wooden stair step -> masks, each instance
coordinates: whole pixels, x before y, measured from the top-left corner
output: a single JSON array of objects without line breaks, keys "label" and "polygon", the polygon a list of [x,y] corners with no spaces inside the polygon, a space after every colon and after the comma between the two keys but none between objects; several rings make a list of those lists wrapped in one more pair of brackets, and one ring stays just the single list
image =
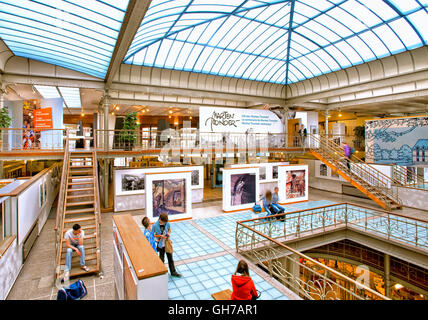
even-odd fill
[{"label": "wooden stair step", "polygon": [[74,176],[70,176],[68,179],[70,180],[77,179],[94,179],[94,176],[90,175],[92,176],[76,176],[78,177]]},{"label": "wooden stair step", "polygon": [[95,189],[91,188],[77,188],[73,189],[68,189],[67,192],[71,192],[84,191],[92,191]]},{"label": "wooden stair step", "polygon": [[66,207],[71,206],[87,205],[91,205],[95,203],[95,201],[84,201],[80,202],[66,202]]},{"label": "wooden stair step", "polygon": [[87,170],[83,171],[72,171],[70,172],[70,176],[78,177],[79,174],[83,175],[85,174],[89,174],[87,173],[93,171],[91,170]]},{"label": "wooden stair step", "polygon": [[83,181],[81,182],[69,182],[68,185],[81,185],[86,184],[84,185],[88,184],[92,184],[93,186],[94,182],[95,181],[89,181],[85,182]]},{"label": "wooden stair step", "polygon": [[72,165],[68,168],[72,169],[77,168],[93,168],[93,166],[91,165]]},{"label": "wooden stair step", "polygon": [[72,218],[68,218],[64,219],[64,223],[76,223],[88,221],[94,220],[95,222],[95,215],[91,216],[84,217]]},{"label": "wooden stair step", "polygon": [[[96,225],[83,225],[85,226],[81,226],[81,229],[85,231],[91,229],[96,229]],[[63,231],[63,235],[64,234],[71,228],[66,229],[66,227]]]},{"label": "wooden stair step", "polygon": [[82,213],[95,212],[95,208],[94,207],[92,208],[88,208],[72,210],[67,210],[66,209],[65,214],[77,214]]},{"label": "wooden stair step", "polygon": [[[88,254],[86,256],[86,251],[85,254],[85,262],[98,259],[96,253]],[[80,256],[76,255],[78,254],[73,253],[72,258],[72,264],[73,266],[73,262],[79,262],[80,260]],[[61,260],[62,263],[60,263],[65,265],[65,253],[64,256]]]},{"label": "wooden stair step", "polygon": [[70,272],[70,280],[71,278],[80,277],[86,275],[91,275],[99,272],[99,268],[95,265],[96,266],[89,266],[90,270],[89,272],[86,272],[78,267],[72,267],[72,269]]},{"label": "wooden stair step", "polygon": [[88,197],[95,197],[95,196],[92,192],[91,194],[79,195],[72,196],[68,195],[67,197],[67,201],[69,199],[76,199]]}]

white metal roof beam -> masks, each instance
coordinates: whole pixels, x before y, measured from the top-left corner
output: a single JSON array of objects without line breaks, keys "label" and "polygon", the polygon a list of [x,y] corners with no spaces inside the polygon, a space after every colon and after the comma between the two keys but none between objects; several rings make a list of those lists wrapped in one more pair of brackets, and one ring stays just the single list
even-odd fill
[{"label": "white metal roof beam", "polygon": [[284,100],[288,104],[297,104],[313,100],[343,95],[356,93],[357,92],[370,90],[375,89],[403,84],[428,79],[428,70],[424,70],[410,73],[385,79],[370,81],[363,83],[325,91],[301,96],[294,98]]},{"label": "white metal roof beam", "polygon": [[247,101],[253,102],[255,101],[267,103],[278,104],[285,104],[283,99],[268,97],[248,95],[244,95],[232,93],[231,94],[222,92],[202,90],[192,89],[188,89],[169,87],[165,87],[150,85],[142,85],[132,84],[118,83],[114,82],[110,87],[110,90],[125,91],[143,93],[147,94],[168,95],[187,96],[201,98],[222,99],[226,100]]},{"label": "white metal roof beam", "polygon": [[362,105],[378,103],[395,102],[405,102],[400,100],[402,100],[420,97],[426,97],[428,101],[428,89],[423,89],[425,90],[413,91],[407,92],[380,96],[368,98],[353,100],[346,101],[334,103],[328,105],[329,109],[341,108],[342,110],[346,108],[351,108],[358,105]]},{"label": "white metal roof beam", "polygon": [[143,18],[146,13],[149,6],[150,6],[151,0],[130,0],[127,9],[116,43],[110,63],[105,77],[106,87],[109,87],[112,82],[114,76],[122,63],[125,56],[141,24]]}]

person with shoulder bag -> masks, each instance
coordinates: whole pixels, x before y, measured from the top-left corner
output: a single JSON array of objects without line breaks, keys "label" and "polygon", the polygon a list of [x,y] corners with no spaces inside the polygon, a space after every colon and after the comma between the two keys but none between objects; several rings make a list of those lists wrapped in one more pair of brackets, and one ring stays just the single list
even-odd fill
[{"label": "person with shoulder bag", "polygon": [[256,290],[254,283],[249,274],[249,270],[248,265],[244,260],[239,260],[236,271],[232,276],[231,280],[232,282],[233,291],[231,296],[231,300],[255,300],[259,298],[261,294]]},{"label": "person with shoulder bag", "polygon": [[170,239],[170,235],[171,231],[170,224],[168,221],[168,217],[167,213],[163,212],[160,215],[158,220],[153,224],[152,231],[154,236],[156,240],[156,246],[159,253],[159,257],[163,263],[164,261],[165,252],[168,260],[168,264],[171,275],[177,277],[182,277],[176,270],[175,265],[173,260],[172,249],[172,244]]}]

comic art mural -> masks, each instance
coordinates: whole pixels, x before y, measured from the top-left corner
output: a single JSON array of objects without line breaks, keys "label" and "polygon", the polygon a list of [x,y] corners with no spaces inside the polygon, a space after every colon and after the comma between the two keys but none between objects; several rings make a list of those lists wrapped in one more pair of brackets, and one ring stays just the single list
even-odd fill
[{"label": "comic art mural", "polygon": [[428,116],[423,116],[419,117],[413,117],[367,120],[365,124],[366,161],[381,164],[396,164],[404,166],[409,166],[428,165]]}]

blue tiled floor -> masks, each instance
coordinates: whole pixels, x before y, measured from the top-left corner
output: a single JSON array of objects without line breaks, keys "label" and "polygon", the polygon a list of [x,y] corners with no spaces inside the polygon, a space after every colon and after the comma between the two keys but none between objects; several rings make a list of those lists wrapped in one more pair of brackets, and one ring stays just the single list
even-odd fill
[{"label": "blue tiled floor", "polygon": [[[168,291],[169,299],[176,300],[212,300],[211,294],[220,291],[227,289],[232,289],[231,280],[231,275],[235,272],[238,260],[229,254],[221,256],[194,262],[178,266],[179,272],[184,276],[181,278],[169,277],[168,286]],[[260,300],[287,300],[288,298],[258,275],[250,271],[250,274],[254,282],[256,287],[262,294]]]},{"label": "blue tiled floor", "polygon": [[174,260],[178,261],[198,257],[210,254],[219,252],[224,251],[218,244],[210,239],[200,231],[196,227],[192,226],[190,222],[186,221],[187,222],[179,222],[171,224],[171,239],[173,243],[174,249]]},{"label": "blue tiled floor", "polygon": [[244,220],[253,218],[250,212],[240,212],[242,213],[231,214],[210,218],[198,219],[193,221],[226,245],[231,248],[235,248],[235,239],[236,221]]}]

